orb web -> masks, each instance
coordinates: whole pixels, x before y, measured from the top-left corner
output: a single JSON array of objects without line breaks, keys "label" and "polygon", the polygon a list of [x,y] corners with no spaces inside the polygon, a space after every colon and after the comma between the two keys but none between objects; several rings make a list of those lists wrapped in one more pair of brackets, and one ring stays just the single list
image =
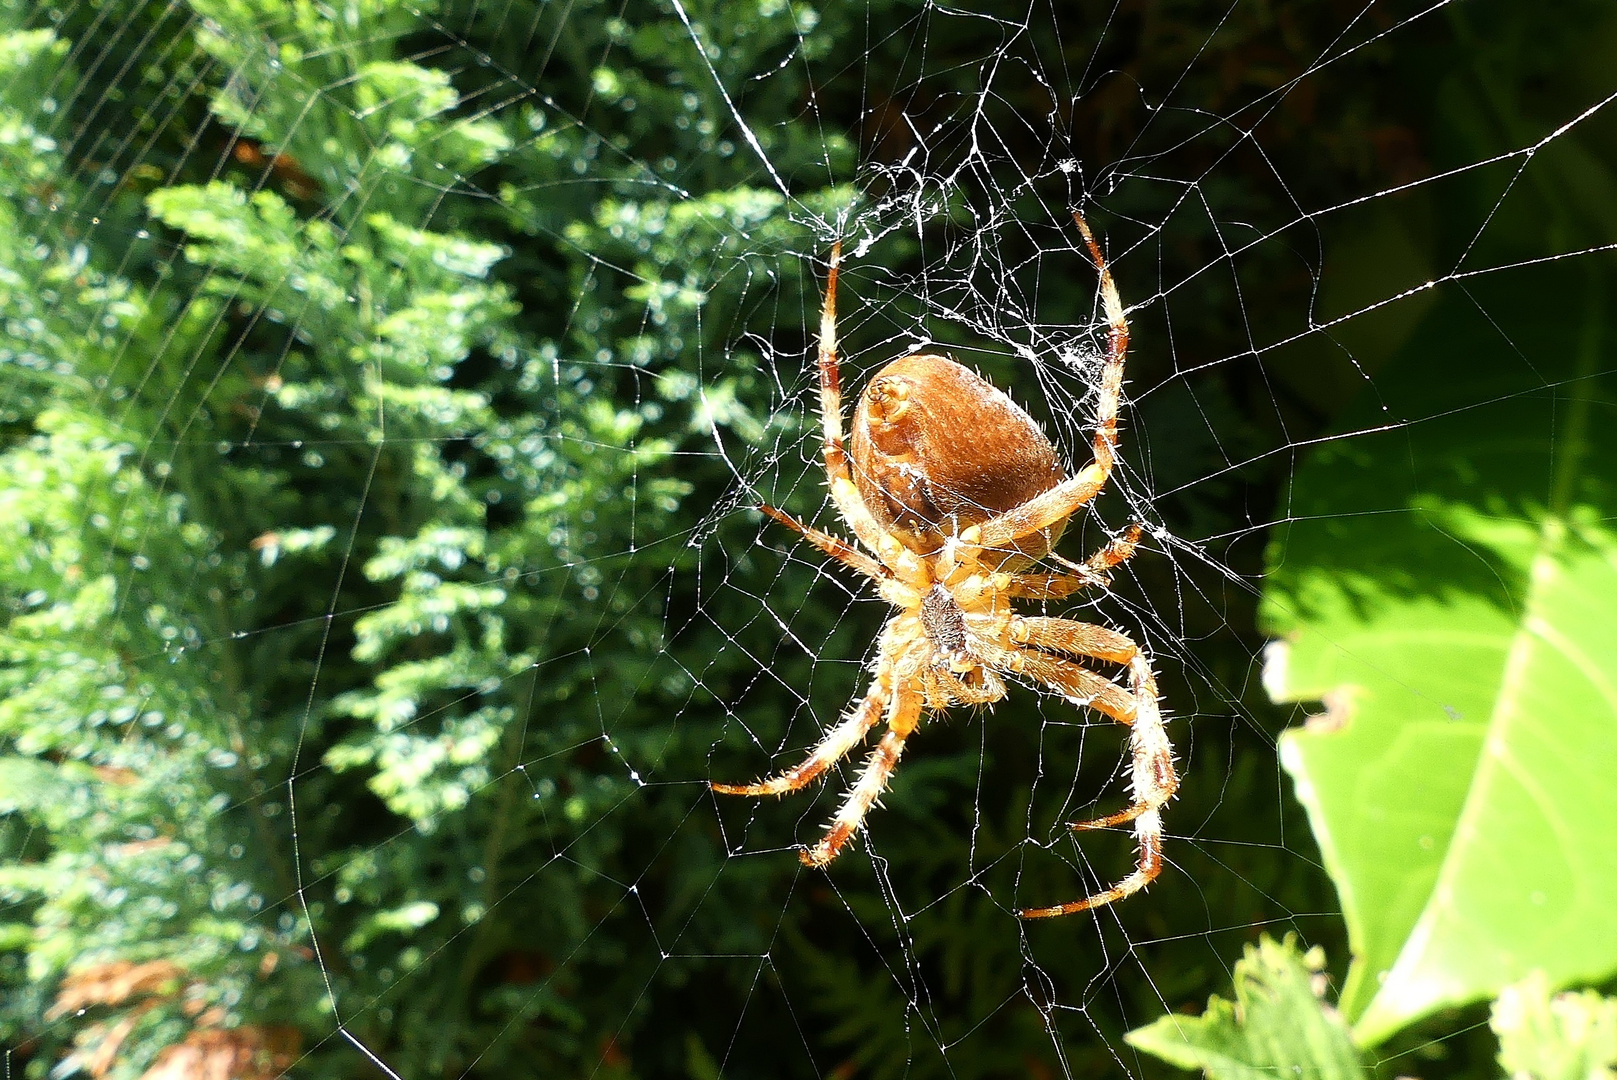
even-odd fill
[{"label": "orb web", "polygon": [[[1562,458],[1595,461],[1589,418],[1611,373],[1596,347],[1545,361],[1597,301],[1615,237],[1586,194],[1608,174],[1609,75],[1486,38],[1459,5],[1059,7],[990,15],[931,5],[594,6],[500,3],[74,0],[5,5],[0,168],[7,190],[4,373],[7,654],[4,723],[8,1063],[20,1074],[461,1075],[1141,1075],[1151,1067],[1124,1034],[1226,990],[1240,950],[1264,931],[1324,946],[1338,984],[1348,965],[1345,911],[1276,746],[1319,697],[1283,666],[1312,593],[1273,585],[1316,535],[1351,579],[1355,546],[1408,508],[1317,481],[1321,460],[1449,468],[1428,435],[1457,418],[1520,424]],[[864,757],[855,752],[812,788],[781,800],[717,798],[708,781],[745,782],[795,763],[861,692],[887,606],[860,580],[755,511],[763,501],[845,536],[825,489],[814,356],[827,252],[844,244],[839,314],[846,403],[884,362],[924,347],[977,369],[1035,416],[1073,470],[1088,463],[1106,324],[1073,209],[1097,229],[1132,325],[1117,470],[1060,544],[1076,560],[1138,523],[1142,546],[1106,589],[1027,608],[1119,628],[1153,656],[1183,782],[1165,817],[1167,870],[1145,893],[1092,913],[1029,924],[1015,910],[1087,896],[1133,867],[1130,833],[1067,828],[1127,804],[1127,730],[1030,684],[999,705],[927,717],[866,827],[827,871],[799,866]],[[1477,343],[1476,378],[1422,379],[1420,363],[1447,319]],[[1510,15],[1547,53],[1589,31],[1567,12]],[[1491,572],[1456,525],[1458,578]],[[1353,709],[1329,697],[1315,727]],[[1398,586],[1442,597],[1449,579]]]}]

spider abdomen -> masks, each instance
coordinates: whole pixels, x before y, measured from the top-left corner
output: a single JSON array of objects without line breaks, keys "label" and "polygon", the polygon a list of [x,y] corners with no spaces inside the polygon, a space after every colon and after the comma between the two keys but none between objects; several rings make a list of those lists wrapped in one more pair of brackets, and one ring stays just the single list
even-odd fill
[{"label": "spider abdomen", "polygon": [[[934,354],[913,354],[889,363],[874,376],[859,398],[852,425],[853,479],[872,515],[918,553],[936,549],[941,539],[1018,506],[1060,484],[1066,478],[1056,450],[1034,420],[1005,393],[956,362]],[[1017,541],[1016,552],[1030,560],[1047,552],[1061,532],[1060,524]]]}]

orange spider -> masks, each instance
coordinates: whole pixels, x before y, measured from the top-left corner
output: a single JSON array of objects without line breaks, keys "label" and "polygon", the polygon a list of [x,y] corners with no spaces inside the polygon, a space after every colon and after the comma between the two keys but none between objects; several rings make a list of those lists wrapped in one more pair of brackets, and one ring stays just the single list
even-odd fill
[{"label": "orange spider", "polygon": [[[871,378],[854,411],[851,465],[843,434],[835,307],[841,244],[833,245],[820,325],[818,359],[825,459],[832,501],[866,552],[767,505],[759,508],[833,558],[874,581],[882,597],[899,610],[881,630],[870,690],[796,767],[754,785],[711,784],[718,794],[781,795],[801,789],[850,752],[884,718],[886,731],[821,841],[800,853],[805,865],[824,867],[838,855],[882,792],[922,714],[958,704],[986,705],[1006,697],[1005,673],[1036,681],[1131,728],[1133,803],[1115,814],[1071,825],[1075,829],[1097,829],[1133,822],[1138,849],[1135,872],[1102,892],[1071,903],[1018,911],[1023,918],[1064,915],[1108,904],[1133,894],[1157,878],[1162,866],[1162,810],[1179,784],[1149,660],[1127,636],[1105,627],[1066,619],[1018,615],[1012,600],[1059,600],[1085,587],[1108,585],[1107,571],[1132,556],[1141,532],[1134,526],[1079,565],[1051,552],[1069,517],[1100,493],[1114,465],[1128,323],[1104,257],[1084,219],[1073,215],[1097,269],[1110,330],[1093,446],[1094,462],[1069,479],[1053,446],[1032,418],[992,384],[942,355],[912,354],[890,363]],[[1081,664],[1082,659],[1127,667],[1128,689]],[[1065,568],[1063,573],[1025,573],[1047,555]]]}]

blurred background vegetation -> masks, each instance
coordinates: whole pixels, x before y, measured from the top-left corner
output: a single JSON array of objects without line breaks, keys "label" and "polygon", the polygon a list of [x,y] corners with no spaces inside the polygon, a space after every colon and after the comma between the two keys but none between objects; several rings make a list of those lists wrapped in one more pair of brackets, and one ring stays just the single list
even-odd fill
[{"label": "blurred background vegetation", "polygon": [[[1617,23],[1606,5],[1260,3],[1076,4],[1013,23],[894,0],[848,5],[224,0],[3,3],[0,47],[1,595],[7,608],[0,671],[0,1026],[10,1076],[366,1075],[437,1076],[1044,1076],[1172,1073],[1122,1039],[1167,1012],[1198,1011],[1264,930],[1320,945],[1338,985],[1348,973],[1350,917],[1276,752],[1299,707],[1273,704],[1259,677],[1264,643],[1310,616],[1303,561],[1373,577],[1410,547],[1376,528],[1387,459],[1420,473],[1469,459],[1468,438],[1425,423],[1456,411],[1510,437],[1528,501],[1565,437],[1555,387],[1610,405],[1611,362],[1562,344],[1606,316],[1600,247],[1617,240],[1609,118],[1551,135],[1616,89]],[[812,340],[823,253],[835,234],[864,239],[844,291],[851,378],[926,331],[1013,390],[1075,459],[1087,443],[1084,372],[1009,349],[1036,328],[1091,326],[1095,283],[1063,219],[1078,204],[1105,239],[1135,330],[1122,472],[1068,552],[1137,517],[1155,533],[1099,614],[1152,644],[1185,780],[1168,820],[1173,866],[1150,891],[1101,916],[1020,925],[1014,907],[1074,898],[1129,866],[1127,836],[1066,839],[1060,822],[1121,801],[1120,733],[1024,692],[988,717],[938,720],[914,746],[864,841],[829,874],[804,872],[790,847],[818,832],[839,787],[762,806],[711,797],[706,779],[743,780],[793,760],[850,696],[884,611],[749,509],[760,496],[827,525],[813,454]],[[1386,1075],[1497,1076],[1485,1004],[1459,1002],[1375,1042]],[[1456,560],[1426,551],[1397,589],[1440,591]],[[1617,476],[1611,442],[1591,437],[1580,473]],[[1346,529],[1332,541],[1301,535],[1314,520]],[[1453,490],[1495,497],[1470,473]],[[1464,270],[1517,267],[1474,283]]]}]

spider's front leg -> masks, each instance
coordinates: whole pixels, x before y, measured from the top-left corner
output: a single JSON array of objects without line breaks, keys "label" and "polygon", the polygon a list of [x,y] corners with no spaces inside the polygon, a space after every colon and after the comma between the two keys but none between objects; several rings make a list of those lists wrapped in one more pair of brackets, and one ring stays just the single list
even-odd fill
[{"label": "spider's front leg", "polygon": [[1093,462],[1074,476],[1018,506],[961,532],[960,540],[989,550],[1001,550],[1019,539],[1062,522],[1100,493],[1115,466],[1118,443],[1117,424],[1130,331],[1119,295],[1103,253],[1083,217],[1075,210],[1073,216],[1100,275],[1102,302],[1109,323],[1107,356],[1100,382],[1095,434],[1092,441]]},{"label": "spider's front leg", "polygon": [[853,479],[844,436],[836,316],[836,298],[841,259],[841,243],[839,239],[833,244],[821,314],[818,347],[818,364],[824,446],[823,454],[831,497],[841,516],[859,540],[889,566],[902,557],[903,546],[884,529],[868,508]]}]

